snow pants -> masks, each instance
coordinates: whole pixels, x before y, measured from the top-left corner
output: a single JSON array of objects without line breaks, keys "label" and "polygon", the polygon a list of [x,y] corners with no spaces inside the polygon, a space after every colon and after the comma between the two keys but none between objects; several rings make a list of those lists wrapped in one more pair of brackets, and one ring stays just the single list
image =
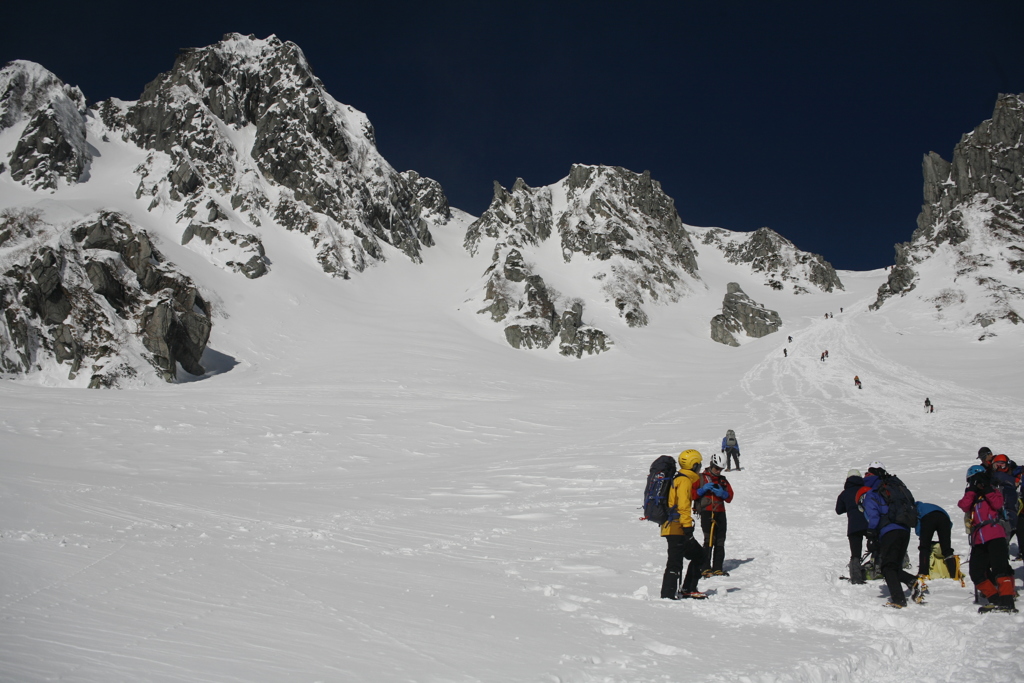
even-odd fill
[{"label": "snow pants", "polygon": [[880,568],[890,592],[890,602],[906,605],[906,597],[901,584],[906,584],[909,588],[916,581],[916,577],[902,569],[910,539],[910,530],[900,528],[889,531],[879,539],[879,558]]},{"label": "snow pants", "polygon": [[663,578],[661,593],[661,598],[674,599],[680,587],[679,583],[685,559],[690,561],[681,589],[688,592],[696,591],[701,572],[700,560],[703,556],[702,546],[696,541],[693,535],[693,527],[687,527],[687,533],[683,535],[673,535],[665,536],[668,549],[668,558]]},{"label": "snow pants", "polygon": [[730,447],[725,448],[727,459],[727,470],[733,469],[732,463],[735,458],[735,469],[740,470],[740,464],[739,460],[740,454],[738,448]]},{"label": "snow pants", "polygon": [[866,579],[862,561],[863,543],[865,532],[863,531],[853,532],[848,534],[848,538],[851,554],[849,565],[850,579],[852,584],[862,584],[866,583]]},{"label": "snow pants", "polygon": [[985,543],[972,546],[969,564],[969,574],[972,581],[979,591],[993,604],[1001,604],[1014,607],[1014,574],[1008,559],[1008,546],[1006,538],[996,538]]},{"label": "snow pants", "polygon": [[704,551],[702,566],[702,570],[723,570],[727,525],[726,512],[722,510],[717,512],[701,511],[701,526],[704,536]]},{"label": "snow pants", "polygon": [[920,518],[919,559],[918,575],[926,575],[930,573],[930,568],[932,549],[932,537],[937,534],[940,548],[950,576],[955,576],[955,561],[952,557],[951,536],[952,522],[949,516],[938,510],[934,510]]}]

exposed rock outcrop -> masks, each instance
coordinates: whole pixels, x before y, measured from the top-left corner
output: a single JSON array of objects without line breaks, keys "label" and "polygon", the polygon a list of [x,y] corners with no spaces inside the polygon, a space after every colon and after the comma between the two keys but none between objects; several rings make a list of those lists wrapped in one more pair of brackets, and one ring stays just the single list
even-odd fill
[{"label": "exposed rock outcrop", "polygon": [[[509,191],[496,182],[494,198],[488,210],[466,230],[465,248],[474,254],[486,247],[492,250],[492,263],[485,273],[482,312],[505,324],[507,340],[517,348],[546,348],[563,332],[562,320],[570,321],[573,334],[560,336],[562,353],[576,356],[604,351],[612,344],[604,330],[581,325],[584,299],[609,304],[629,326],[638,327],[648,324],[647,305],[652,302],[674,301],[690,290],[687,281],[698,280],[695,250],[672,202],[648,173],[638,174],[616,167],[574,165],[566,179],[548,187],[532,188],[519,178]],[[584,280],[581,292],[552,294],[543,277],[557,274],[541,272],[540,253],[556,248],[556,263],[548,257],[546,268],[579,275]]]},{"label": "exposed rock outcrop", "polygon": [[86,101],[80,89],[66,85],[52,73],[35,63],[20,60],[9,63],[0,72],[0,130],[21,127],[18,140],[10,157],[9,168],[12,178],[36,190],[56,190],[59,179],[72,184],[78,183],[93,157],[86,141]]},{"label": "exposed rock outcrop", "polygon": [[233,214],[250,230],[269,218],[310,236],[324,271],[345,278],[386,257],[384,244],[394,246],[415,262],[421,261],[421,248],[434,245],[428,221],[445,222],[451,213],[439,184],[412,172],[398,173],[377,153],[372,126],[363,114],[333,99],[314,75],[302,52],[294,43],[230,34],[213,46],[183,50],[171,70],[149,84],[138,101],[123,109],[114,103],[101,105],[103,122],[122,127],[124,137],[153,152],[139,170],[138,197],[151,196],[150,209],[166,202],[180,208],[178,220],[193,221],[211,200]]},{"label": "exposed rock outcrop", "polygon": [[107,212],[94,215],[59,230],[31,219],[32,214],[6,213],[5,228],[23,236],[17,241],[9,241],[5,259],[5,271],[0,277],[0,295],[5,317],[0,322],[0,371],[26,375],[54,362],[68,364],[69,380],[88,372],[90,387],[117,387],[135,383],[140,375],[148,372],[170,382],[176,379],[178,365],[191,374],[204,374],[201,360],[212,326],[209,307],[189,277],[181,273],[154,248],[146,232],[131,224],[123,215]]},{"label": "exposed rock outcrop", "polygon": [[749,337],[759,338],[778,331],[782,325],[782,320],[779,314],[754,301],[744,293],[738,283],[728,283],[727,292],[723,300],[722,313],[713,317],[711,321],[711,337],[714,341],[731,346],[740,346],[735,335],[742,333]]},{"label": "exposed rock outcrop", "polygon": [[717,228],[703,229],[702,243],[714,246],[723,252],[729,262],[737,265],[748,264],[753,272],[763,274],[766,284],[777,290],[783,290],[788,285],[795,294],[809,293],[808,285],[826,292],[845,289],[833,266],[820,255],[799,250],[791,241],[766,226],[751,233],[738,233]]},{"label": "exposed rock outcrop", "polygon": [[242,274],[250,280],[260,277],[268,272],[268,265],[264,248],[260,238],[251,234],[242,234],[226,229],[222,230],[209,223],[194,221],[188,225],[182,236],[182,245],[192,244],[194,249],[204,254],[212,261],[222,261],[224,266]]},{"label": "exposed rock outcrop", "polygon": [[1024,95],[1000,95],[991,118],[963,137],[954,149],[951,163],[931,151],[923,159],[924,203],[910,242],[896,244],[896,261],[871,308],[877,310],[890,298],[917,290],[920,296],[935,304],[936,314],[943,321],[987,327],[1000,319],[1016,323],[1024,317],[1024,279],[1019,277],[1024,270]]}]

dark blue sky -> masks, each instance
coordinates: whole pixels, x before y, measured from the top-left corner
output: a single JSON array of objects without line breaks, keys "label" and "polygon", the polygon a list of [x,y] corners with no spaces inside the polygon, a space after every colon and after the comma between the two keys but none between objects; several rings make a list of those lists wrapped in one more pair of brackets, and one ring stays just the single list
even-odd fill
[{"label": "dark blue sky", "polygon": [[211,44],[231,30],[263,38],[272,33],[299,44],[332,96],[365,112],[374,124],[381,152],[399,170],[412,169],[441,181],[453,205],[479,215],[491,200],[493,179],[508,187],[520,176],[531,186],[549,185],[567,175],[572,163],[605,164],[650,171],[672,197],[684,222],[745,231],[768,225],[807,250],[821,253],[838,268],[869,269],[892,263],[894,242],[909,240],[921,202],[921,156],[932,149],[948,159],[960,136],[991,116],[997,92],[1024,93],[1024,3],[1020,0],[845,2],[691,2],[684,0],[613,2],[300,2],[201,2],[145,3],[114,0],[102,3],[7,3],[0,31],[0,64],[16,58],[37,61],[96,101],[112,96],[136,100],[146,83],[171,67],[178,48]]}]

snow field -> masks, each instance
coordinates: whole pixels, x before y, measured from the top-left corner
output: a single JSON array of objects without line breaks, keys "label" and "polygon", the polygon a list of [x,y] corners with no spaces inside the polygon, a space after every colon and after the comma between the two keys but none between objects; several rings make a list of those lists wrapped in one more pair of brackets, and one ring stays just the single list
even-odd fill
[{"label": "snow field", "polygon": [[[406,680],[429,681],[887,681],[1020,680],[1021,616],[977,615],[970,590],[948,581],[932,581],[928,604],[887,612],[880,582],[855,587],[837,578],[846,571],[845,519],[832,512],[847,469],[881,458],[920,498],[954,511],[966,468],[980,443],[1005,451],[1019,433],[1021,400],[1002,387],[970,386],[937,377],[942,358],[922,359],[920,371],[887,355],[892,336],[856,303],[829,321],[812,312],[822,302],[807,299],[780,334],[737,348],[674,354],[670,315],[606,364],[547,362],[509,349],[456,341],[430,326],[413,354],[394,346],[386,326],[371,339],[345,338],[353,353],[329,365],[302,354],[251,361],[204,381],[153,390],[116,392],[43,389],[23,383],[0,384],[2,459],[0,563],[0,678],[8,680],[267,681]],[[701,581],[708,601],[671,603],[656,599],[665,554],[655,525],[638,521],[639,490],[652,458],[695,445],[707,458],[730,426],[741,438],[744,471],[728,473],[738,494],[729,511],[728,576]],[[966,561],[965,537],[957,524],[953,544]],[[939,413],[923,415],[923,395],[930,395]],[[282,329],[298,345],[303,335]]]},{"label": "snow field", "polygon": [[[260,233],[272,261],[271,273],[255,282],[219,269],[180,243],[180,229],[123,186],[99,198],[62,190],[62,202],[42,202],[51,221],[105,205],[138,206],[131,217],[152,232],[161,250],[202,285],[217,312],[202,380],[135,391],[103,392],[58,388],[66,367],[0,386],[0,680],[151,681],[533,681],[642,683],[668,681],[1020,681],[1022,616],[977,615],[970,589],[936,580],[927,605],[888,612],[880,583],[853,587],[838,578],[847,571],[846,519],[832,513],[847,470],[880,458],[921,498],[954,512],[966,469],[981,444],[1011,455],[1021,438],[1020,335],[1009,326],[982,344],[972,332],[936,334],[927,309],[896,299],[876,314],[866,311],[885,273],[840,273],[848,290],[831,295],[777,293],[699,244],[703,291],[672,305],[652,306],[649,328],[615,327],[615,349],[599,357],[570,362],[553,351],[520,352],[506,346],[499,326],[475,314],[468,289],[489,264],[489,252],[471,260],[460,247],[468,216],[438,229],[421,267],[397,257],[344,283],[323,276],[304,236],[265,227]],[[638,521],[640,492],[651,460],[695,446],[708,460],[729,427],[740,436],[744,471],[728,473],[737,495],[729,511],[728,576],[701,581],[709,601],[657,600],[666,547],[653,524]],[[708,325],[730,280],[783,317],[781,332],[734,349],[710,342]],[[966,562],[965,537],[954,513],[954,546]],[[925,395],[938,406],[934,416],[922,413]],[[100,149],[114,163],[117,144]]]}]

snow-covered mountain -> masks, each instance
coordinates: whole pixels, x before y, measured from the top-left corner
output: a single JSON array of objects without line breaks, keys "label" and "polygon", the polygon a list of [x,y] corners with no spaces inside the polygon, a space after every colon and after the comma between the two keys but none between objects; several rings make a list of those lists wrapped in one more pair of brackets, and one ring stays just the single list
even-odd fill
[{"label": "snow-covered mountain", "polygon": [[924,203],[910,242],[896,245],[896,261],[886,282],[880,287],[873,308],[878,308],[895,297],[911,297],[933,305],[933,316],[947,327],[979,326],[986,330],[982,336],[993,335],[1003,321],[1016,325],[1024,320],[1024,98],[1019,95],[1000,95],[992,117],[964,136],[954,149],[952,163],[933,152],[923,157]]},{"label": "snow-covered mountain", "polygon": [[[508,190],[496,184],[492,205],[478,218],[450,208],[440,184],[413,171],[397,172],[377,151],[368,117],[328,95],[298,46],[284,40],[230,34],[214,45],[186,50],[132,102],[109,99],[87,108],[84,95],[35,63],[15,61],[0,70],[0,282],[7,314],[0,322],[0,370],[15,375],[42,373],[52,382],[86,386],[127,386],[203,376],[231,344],[216,330],[235,316],[258,315],[260,305],[233,291],[276,295],[306,282],[308,265],[325,278],[352,281],[376,265],[401,282],[399,263],[428,268],[439,234],[462,245],[458,300],[449,303],[458,327],[517,349],[576,358],[603,354],[679,306],[708,340],[738,345],[771,334],[787,324],[787,306],[778,304],[778,294],[833,295],[845,287],[832,266],[766,227],[749,234],[684,225],[672,199],[650,175],[608,166],[573,165],[566,179],[534,189],[520,179]],[[921,281],[940,282],[951,268],[963,276],[965,261],[983,268],[970,287],[919,287],[940,307],[980,322],[1016,317],[1019,219],[1019,100],[1004,98],[995,118],[962,141],[950,170],[929,156],[926,217],[879,298],[917,286],[918,271],[936,270]],[[139,243],[161,271],[188,285],[153,290],[129,244]],[[97,225],[117,225],[117,238],[105,247],[72,236]],[[274,326],[264,323],[243,333],[252,342],[240,361],[268,343]],[[165,325],[150,325],[157,302],[168,303]],[[978,221],[996,237],[967,241]],[[949,258],[931,258],[937,244],[958,249]],[[723,278],[704,277],[709,263],[729,271]],[[307,334],[316,335],[323,318],[313,314]],[[351,296],[356,287],[342,287],[337,296]]]},{"label": "snow-covered mountain", "polygon": [[495,195],[488,210],[466,230],[465,246],[469,252],[489,254],[491,262],[484,275],[480,312],[503,324],[506,337],[513,347],[546,348],[560,335],[560,353],[577,357],[606,350],[611,343],[606,333],[598,328],[581,324],[582,316],[592,312],[584,306],[611,306],[631,328],[648,324],[647,302],[675,301],[691,290],[698,279],[695,250],[670,197],[648,173],[636,174],[621,168],[575,165],[565,179],[547,187],[531,188],[520,178],[509,191],[495,183]]},{"label": "snow-covered mountain", "polygon": [[[88,110],[80,90],[66,85],[40,65],[16,60],[0,71],[0,177],[9,178],[0,219],[0,257],[7,318],[0,326],[0,369],[22,375],[52,362],[67,362],[69,380],[105,387],[148,382],[153,373],[173,381],[177,362],[186,373],[203,374],[200,362],[209,331],[182,335],[178,330],[195,314],[204,318],[208,329],[212,312],[208,306],[184,310],[160,332],[146,331],[148,298],[159,294],[129,275],[139,269],[124,253],[100,257],[78,253],[81,241],[68,238],[80,221],[114,224],[142,241],[170,239],[201,255],[210,265],[254,279],[271,272],[276,255],[265,247],[266,232],[283,230],[305,235],[310,253],[326,274],[344,278],[393,257],[422,262],[422,250],[434,244],[430,228],[447,223],[452,215],[440,185],[411,171],[399,174],[377,153],[371,125],[363,114],[332,99],[312,73],[299,47],[271,36],[264,41],[231,33],[216,45],[181,52],[172,69],[149,84],[137,102],[107,100]],[[93,274],[107,267],[103,285],[76,272],[76,263]],[[139,223],[146,212],[157,217],[152,237]],[[197,347],[184,356],[171,351],[186,337]],[[89,217],[66,218],[69,207],[74,215],[88,202],[94,210]],[[151,258],[165,269],[176,269],[153,248]],[[122,305],[110,306],[109,289],[124,293]],[[46,307],[47,297],[77,304]],[[47,284],[37,282],[36,271],[52,274]],[[126,183],[134,184],[134,201],[122,191]]]},{"label": "snow-covered mountain", "polygon": [[[976,327],[938,335],[933,303],[916,295],[946,267],[939,257],[920,262],[917,289],[868,310],[889,273],[840,271],[829,292],[828,268],[769,231],[747,234],[686,226],[653,178],[614,167],[574,166],[568,178],[545,188],[500,189],[484,217],[444,208],[440,188],[416,175],[389,171],[344,104],[332,135],[320,138],[313,113],[259,108],[266,67],[329,114],[333,107],[315,84],[290,80],[304,68],[289,44],[230,36],[221,44],[185,54],[139,103],[108,101],[81,114],[89,160],[79,175],[36,155],[48,175],[13,177],[10,161],[32,118],[70,90],[32,65],[3,83],[49,82],[43,93],[7,86],[0,99],[13,122],[0,133],[0,356],[0,680],[108,682],[451,681],[890,683],[924,680],[1011,683],[1024,679],[1023,615],[978,614],[970,581],[932,580],[926,604],[888,610],[885,584],[844,582],[849,556],[846,519],[832,512],[847,472],[880,458],[922,499],[952,513],[954,549],[965,562],[970,549],[955,505],[980,445],[1011,455],[1024,427],[1024,370],[1019,333],[978,340]],[[638,519],[641,490],[652,459],[696,447],[708,461],[728,428],[740,437],[744,470],[732,472],[724,575],[700,580],[708,600],[658,600],[666,548],[656,526]],[[253,157],[260,120],[240,110],[287,118],[288,134],[323,172],[315,178],[276,179],[274,162],[289,146]],[[553,335],[546,349],[514,350],[507,328],[515,321],[521,332]],[[409,219],[401,241],[376,214]],[[81,392],[88,386],[149,386],[143,391]],[[716,316],[736,347],[713,340]],[[154,122],[161,96],[168,104],[166,130]],[[508,306],[503,320],[493,315],[499,292]],[[313,221],[289,230],[291,214]]]}]

